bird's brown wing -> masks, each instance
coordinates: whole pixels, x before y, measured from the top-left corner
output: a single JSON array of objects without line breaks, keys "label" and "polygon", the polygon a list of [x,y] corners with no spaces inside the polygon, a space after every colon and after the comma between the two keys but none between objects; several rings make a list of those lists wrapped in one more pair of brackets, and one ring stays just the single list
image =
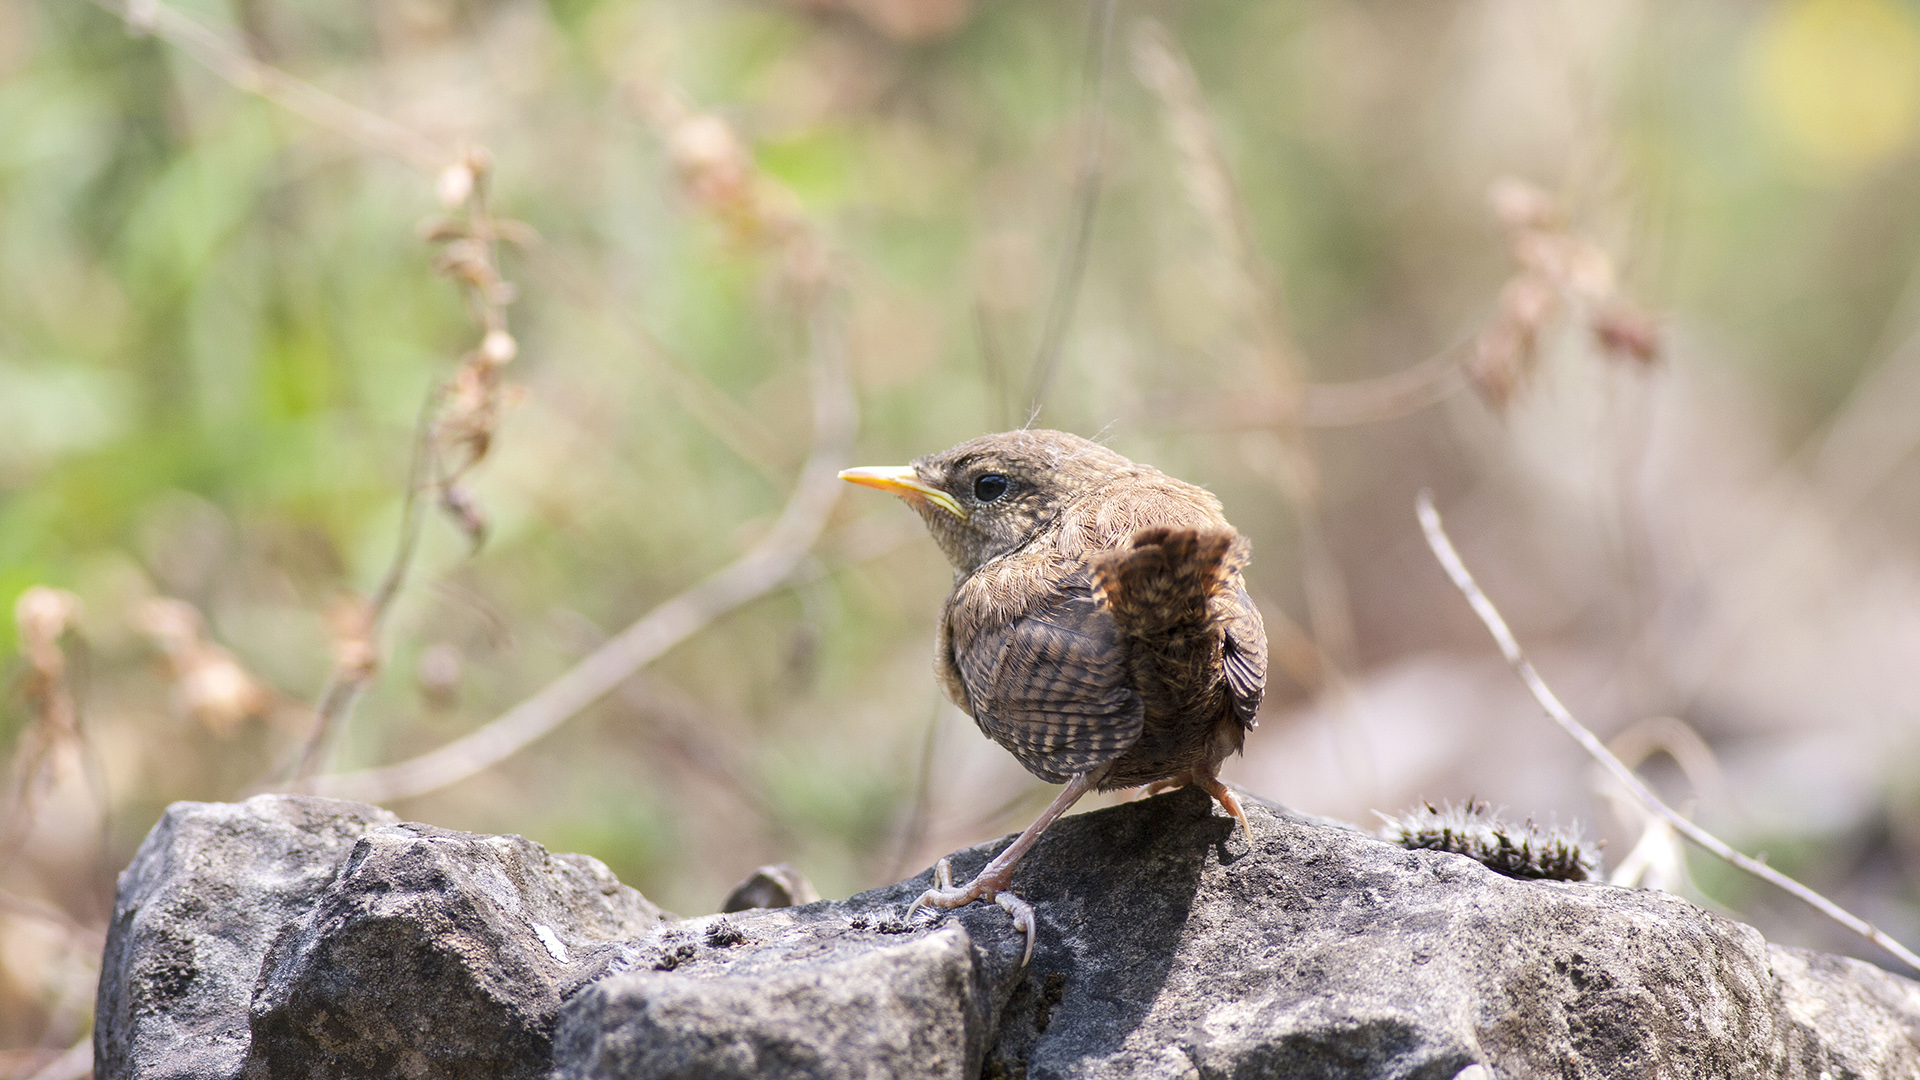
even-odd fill
[{"label": "bird's brown wing", "polygon": [[1220,605],[1220,622],[1224,635],[1222,654],[1224,677],[1231,695],[1235,714],[1244,728],[1253,728],[1264,692],[1267,670],[1268,651],[1263,621],[1243,585],[1236,585],[1232,592],[1214,601]]},{"label": "bird's brown wing", "polygon": [[954,660],[980,728],[1037,776],[1056,784],[1111,761],[1139,739],[1144,721],[1143,701],[1128,684],[1123,646],[1116,621],[1096,603],[1084,573],[1063,581],[1057,593],[1008,625],[981,631],[964,643],[955,642]]}]

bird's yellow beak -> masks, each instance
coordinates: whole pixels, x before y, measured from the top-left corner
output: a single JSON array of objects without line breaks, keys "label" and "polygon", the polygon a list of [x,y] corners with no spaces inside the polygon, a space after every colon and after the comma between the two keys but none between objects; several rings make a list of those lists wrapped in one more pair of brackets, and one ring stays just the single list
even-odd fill
[{"label": "bird's yellow beak", "polygon": [[949,494],[920,480],[912,466],[854,467],[841,471],[838,477],[849,482],[889,492],[904,499],[933,504],[961,520],[968,518],[968,512]]}]

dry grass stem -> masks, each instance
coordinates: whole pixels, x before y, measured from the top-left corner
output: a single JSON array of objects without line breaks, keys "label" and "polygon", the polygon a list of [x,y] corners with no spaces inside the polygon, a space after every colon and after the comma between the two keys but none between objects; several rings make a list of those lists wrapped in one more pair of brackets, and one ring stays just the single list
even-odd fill
[{"label": "dry grass stem", "polygon": [[504,379],[504,368],[518,356],[519,346],[510,331],[505,310],[517,293],[498,270],[499,245],[503,240],[524,244],[533,240],[532,230],[518,222],[494,216],[489,199],[492,158],[483,148],[474,147],[441,172],[436,185],[439,200],[456,216],[429,219],[420,229],[423,240],[440,245],[434,264],[436,272],[456,283],[480,329],[480,341],[464,354],[450,377],[430,391],[415,432],[396,551],[372,597],[343,596],[330,607],[325,618],[333,642],[334,664],[315,710],[316,719],[290,776],[304,779],[318,770],[326,751],[366,687],[378,676],[381,665],[379,630],[404,584],[417,549],[422,520],[418,496],[431,488],[441,509],[478,551],[487,533],[486,514],[462,482],[490,453],[503,412],[517,393]]},{"label": "dry grass stem", "polygon": [[245,49],[213,29],[158,0],[131,0],[123,6],[104,0],[94,1],[123,20],[135,34],[150,34],[172,44],[236,88],[259,95],[292,112],[364,146],[407,163],[431,175],[440,172],[454,153],[418,132],[349,103],[248,55]]},{"label": "dry grass stem", "polygon": [[637,354],[653,368],[681,408],[733,454],[767,480],[783,483],[793,458],[788,451],[766,433],[765,425],[633,316],[629,304],[617,298],[600,278],[584,273],[545,244],[528,247],[529,275],[554,283],[575,296],[585,309],[610,315],[614,326],[634,342]]},{"label": "dry grass stem", "polygon": [[739,559],[643,616],[525,701],[475,731],[429,753],[389,766],[319,778],[309,785],[320,793],[378,802],[417,796],[455,783],[512,756],[619,687],[628,677],[719,617],[789,581],[819,537],[841,490],[837,475],[850,459],[858,412],[837,315],[832,309],[826,255],[787,191],[757,171],[747,148],[720,118],[695,111],[676,87],[634,80],[628,94],[666,141],[690,201],[725,227],[737,244],[778,257],[780,284],[805,319],[813,406],[813,444],[793,493],[770,532]]},{"label": "dry grass stem", "polygon": [[436,194],[453,216],[423,223],[422,238],[440,245],[434,269],[459,285],[482,332],[480,342],[464,355],[454,374],[433,394],[438,406],[424,437],[417,438],[396,555],[373,598],[342,600],[325,619],[334,640],[334,663],[315,709],[314,724],[293,766],[292,776],[309,776],[366,685],[377,675],[380,665],[377,634],[387,610],[403,584],[418,542],[419,517],[415,506],[424,475],[435,491],[439,505],[477,548],[486,535],[486,516],[460,481],[488,455],[503,407],[513,396],[500,372],[519,352],[504,314],[516,291],[498,272],[499,242],[530,243],[535,235],[523,223],[495,217],[489,204],[490,154],[477,146],[455,154],[420,133],[337,98],[256,59],[223,35],[156,0],[132,0],[122,10],[97,0],[121,16],[133,32],[154,34],[181,49],[238,89],[258,95],[370,149],[398,158],[434,176]]},{"label": "dry grass stem", "polygon": [[[420,227],[424,240],[442,245],[435,261],[435,271],[459,286],[481,331],[480,341],[463,355],[452,376],[438,390],[439,401],[428,443],[429,481],[445,514],[462,530],[475,550],[483,543],[488,525],[485,514],[461,481],[490,453],[503,411],[519,392],[504,381],[504,368],[518,356],[519,346],[508,327],[506,307],[516,297],[516,289],[501,276],[498,263],[500,241],[530,243],[533,231],[521,223],[494,217],[490,203],[491,156],[476,146],[443,172],[437,187],[441,200],[457,217],[431,219]],[[379,595],[372,601],[374,623],[392,595]]]},{"label": "dry grass stem", "polygon": [[919,749],[911,800],[895,854],[884,877],[886,881],[899,880],[917,862],[916,857],[926,840],[930,823],[936,751],[946,709],[950,706],[943,695],[936,694]]},{"label": "dry grass stem", "polygon": [[1074,208],[1069,237],[1063,254],[1032,366],[1028,397],[1030,414],[1036,419],[1043,407],[1058,367],[1066,333],[1071,324],[1087,265],[1104,173],[1105,144],[1105,107],[1109,84],[1117,0],[1092,0],[1087,48],[1087,83],[1073,204]]},{"label": "dry grass stem", "polygon": [[1305,427],[1341,427],[1386,422],[1437,405],[1467,385],[1461,374],[1468,354],[1464,340],[1404,370],[1387,375],[1341,383],[1305,383],[1301,388],[1299,422]]},{"label": "dry grass stem", "polygon": [[1244,322],[1258,361],[1241,374],[1283,427],[1296,424],[1298,389],[1305,362],[1292,336],[1280,280],[1258,250],[1248,215],[1192,67],[1171,35],[1158,23],[1144,18],[1135,23],[1132,40],[1135,70],[1142,83],[1160,99],[1168,137],[1177,154],[1184,190],[1230,263],[1234,314]]},{"label": "dry grass stem", "polygon": [[432,419],[441,388],[436,387],[428,393],[416,424],[395,552],[371,601],[355,596],[340,596],[326,613],[325,621],[333,641],[333,660],[328,680],[320,695],[308,735],[284,780],[295,780],[313,776],[360,694],[378,672],[377,632],[385,614],[402,587],[416,551],[422,523],[419,495],[425,484],[431,455]]},{"label": "dry grass stem", "polygon": [[[1240,437],[1241,456],[1252,469],[1270,481],[1294,509],[1302,541],[1304,587],[1315,641],[1334,674],[1352,670],[1357,652],[1345,580],[1327,542],[1319,505],[1320,475],[1301,424],[1304,357],[1293,336],[1279,276],[1258,251],[1247,210],[1224,153],[1196,75],[1172,36],[1158,22],[1142,19],[1135,24],[1132,44],[1135,70],[1142,83],[1160,99],[1169,140],[1175,148],[1185,191],[1229,262],[1234,313],[1242,325],[1253,355],[1236,376],[1252,407],[1269,417],[1264,430],[1250,430]],[[1327,685],[1340,686],[1344,681],[1334,677]]]},{"label": "dry grass stem", "polygon": [[619,686],[625,679],[722,615],[782,585],[797,568],[824,527],[842,486],[836,474],[849,462],[858,414],[838,334],[830,312],[816,310],[811,321],[815,443],[791,498],[768,535],[739,558],[700,583],[656,607],[528,699],[476,731],[424,755],[389,766],[316,778],[309,786],[319,794],[379,803],[413,797],[454,784],[506,759],[551,732]]},{"label": "dry grass stem", "polygon": [[1732,804],[1733,794],[1718,760],[1710,747],[1694,728],[1677,717],[1663,715],[1646,718],[1633,724],[1609,740],[1608,749],[1630,768],[1638,768],[1641,763],[1653,755],[1664,753],[1679,766],[1691,787],[1697,792],[1718,802]]},{"label": "dry grass stem", "polygon": [[641,737],[677,762],[680,774],[699,776],[755,813],[769,829],[779,832],[783,820],[773,803],[753,777],[752,770],[716,736],[716,718],[697,699],[666,682],[650,679],[639,673],[620,684],[617,699],[640,720]]},{"label": "dry grass stem", "polygon": [[1861,381],[1813,450],[1812,473],[1818,486],[1841,513],[1852,510],[1869,498],[1920,445],[1920,375],[1920,331],[1916,332]]},{"label": "dry grass stem", "polygon": [[1479,587],[1447,535],[1429,491],[1422,491],[1416,499],[1416,509],[1427,543],[1438,561],[1493,637],[1501,653],[1549,717],[1557,723],[1617,780],[1639,803],[1692,842],[1737,867],[1792,894],[1841,925],[1898,958],[1915,972],[1920,972],[1920,957],[1865,920],[1859,918],[1810,888],[1759,861],[1741,853],[1668,806],[1567,709],[1539,675],[1525,655],[1501,614]]}]

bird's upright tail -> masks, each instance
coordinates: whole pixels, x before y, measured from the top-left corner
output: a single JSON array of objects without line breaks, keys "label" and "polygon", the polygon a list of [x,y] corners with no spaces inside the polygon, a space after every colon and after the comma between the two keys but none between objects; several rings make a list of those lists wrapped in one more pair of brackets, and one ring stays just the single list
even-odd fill
[{"label": "bird's upright tail", "polygon": [[1246,540],[1230,529],[1152,527],[1135,532],[1127,546],[1096,556],[1089,568],[1095,596],[1109,609],[1124,634],[1146,636],[1204,627],[1209,619],[1209,599],[1234,588],[1233,576],[1249,562],[1250,548]]}]

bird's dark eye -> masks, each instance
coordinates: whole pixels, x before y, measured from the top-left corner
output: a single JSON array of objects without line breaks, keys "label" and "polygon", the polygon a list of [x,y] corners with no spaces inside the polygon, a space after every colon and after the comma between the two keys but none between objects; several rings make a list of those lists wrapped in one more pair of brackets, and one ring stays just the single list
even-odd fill
[{"label": "bird's dark eye", "polygon": [[1004,475],[989,473],[978,477],[973,483],[973,496],[979,503],[990,503],[996,501],[1005,495],[1010,486],[1010,481]]}]

